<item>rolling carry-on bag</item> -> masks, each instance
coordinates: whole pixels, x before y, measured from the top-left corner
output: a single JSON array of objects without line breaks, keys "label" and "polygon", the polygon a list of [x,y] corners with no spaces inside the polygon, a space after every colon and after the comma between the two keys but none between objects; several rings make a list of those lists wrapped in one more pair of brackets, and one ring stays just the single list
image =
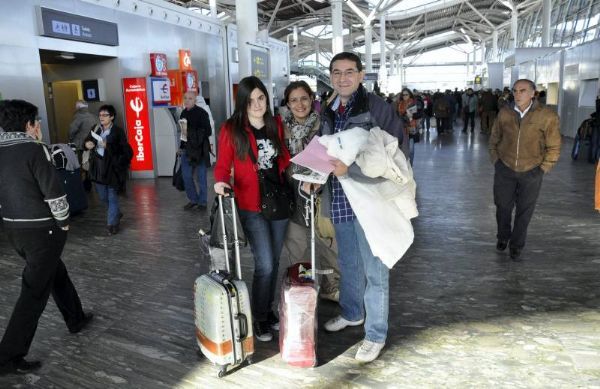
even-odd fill
[{"label": "rolling carry-on bag", "polygon": [[290,365],[301,367],[313,367],[317,365],[317,355],[316,351],[317,339],[317,317],[318,283],[316,275],[314,206],[315,200],[315,193],[311,190],[310,203],[310,229],[311,259],[310,263],[298,263],[288,268],[287,275],[283,282],[279,308],[280,329],[279,338],[279,346],[282,359]]},{"label": "rolling carry-on bag", "polygon": [[[231,275],[229,260],[229,249],[224,249],[226,270],[214,270],[197,278],[194,285],[195,331],[198,344],[201,351],[211,362],[219,367],[218,377],[223,377],[227,371],[240,365],[246,361],[250,364],[254,349],[251,307],[248,289],[241,276],[240,256],[236,217],[236,212],[232,212],[233,221],[234,253],[236,264],[236,275]],[[224,197],[219,195],[219,215],[221,220],[223,244],[227,247],[227,234],[224,217],[223,207]],[[232,192],[230,198],[232,209],[235,209],[235,200]]]}]

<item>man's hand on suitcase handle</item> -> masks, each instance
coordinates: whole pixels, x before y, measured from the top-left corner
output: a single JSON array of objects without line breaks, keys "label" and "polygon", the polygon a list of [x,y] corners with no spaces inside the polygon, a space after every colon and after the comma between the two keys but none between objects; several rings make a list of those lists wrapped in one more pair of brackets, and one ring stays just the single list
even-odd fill
[{"label": "man's hand on suitcase handle", "polygon": [[306,192],[304,193],[310,194],[312,190],[313,191],[316,193],[322,185],[308,182],[303,182],[302,185],[302,191]]},{"label": "man's hand on suitcase handle", "polygon": [[226,197],[233,193],[233,191],[231,187],[228,183],[224,182],[218,182],[214,184],[214,190],[216,194],[221,195]]}]

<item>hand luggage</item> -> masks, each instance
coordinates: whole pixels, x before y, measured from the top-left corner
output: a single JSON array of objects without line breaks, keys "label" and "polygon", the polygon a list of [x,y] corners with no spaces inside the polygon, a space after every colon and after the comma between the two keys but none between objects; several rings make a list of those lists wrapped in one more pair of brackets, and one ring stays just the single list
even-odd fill
[{"label": "hand luggage", "polygon": [[316,276],[315,251],[315,224],[314,220],[315,196],[314,191],[311,191],[310,200],[310,223],[311,263],[298,263],[288,268],[287,276],[283,282],[279,310],[280,327],[279,340],[280,353],[283,360],[292,366],[305,367],[313,367],[317,365],[316,345],[317,335],[317,316],[318,284]]},{"label": "hand luggage", "polygon": [[72,171],[62,169],[57,171],[63,183],[69,205],[70,214],[73,216],[80,213],[88,208],[88,200],[82,183],[80,170],[79,168]]},{"label": "hand luggage", "polygon": [[[233,276],[230,272],[229,259],[229,250],[224,250],[226,270],[221,269],[212,271],[197,278],[194,285],[194,303],[196,336],[201,352],[212,362],[219,367],[218,377],[223,377],[227,371],[247,361],[251,364],[251,358],[254,352],[251,307],[247,286],[241,278],[241,272],[239,246],[236,218],[236,212],[233,212],[233,224],[234,252],[236,263],[237,275]],[[223,196],[218,197],[224,247],[227,247],[227,232],[225,227],[223,207]],[[230,196],[231,206],[235,211],[235,200],[232,192]]]}]

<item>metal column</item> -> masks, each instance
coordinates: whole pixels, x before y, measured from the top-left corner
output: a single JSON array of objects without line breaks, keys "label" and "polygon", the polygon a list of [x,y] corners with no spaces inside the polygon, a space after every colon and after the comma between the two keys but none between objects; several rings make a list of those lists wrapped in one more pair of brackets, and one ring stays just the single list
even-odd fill
[{"label": "metal column", "polygon": [[492,35],[492,62],[494,62],[498,61],[498,32],[495,28]]},{"label": "metal column", "polygon": [[332,20],[332,54],[335,55],[339,53],[344,51],[343,36],[343,25],[342,12],[343,0],[331,0]]},{"label": "metal column", "polygon": [[511,47],[514,51],[517,48],[518,44],[517,45],[518,33],[517,35],[518,29],[518,11],[516,5],[513,4],[513,7],[511,13]]},{"label": "metal column", "polygon": [[364,28],[365,44],[365,58],[366,72],[372,72],[372,24],[365,24]]},{"label": "metal column", "polygon": [[387,93],[387,79],[388,71],[387,73],[386,54],[386,35],[385,16],[383,13],[380,17],[380,66],[379,73],[381,92]]},{"label": "metal column", "polygon": [[210,13],[211,17],[217,18],[218,16],[217,4],[216,0],[209,0]]},{"label": "metal column", "polygon": [[256,39],[256,33],[258,29],[257,4],[257,0],[236,0],[236,11],[237,37],[239,60],[239,73],[240,79],[251,75],[251,61],[250,46],[246,43],[255,43]]},{"label": "metal column", "polygon": [[551,33],[550,35],[551,23],[551,14],[552,0],[543,0],[542,5],[542,47],[549,47],[551,44],[550,39]]}]

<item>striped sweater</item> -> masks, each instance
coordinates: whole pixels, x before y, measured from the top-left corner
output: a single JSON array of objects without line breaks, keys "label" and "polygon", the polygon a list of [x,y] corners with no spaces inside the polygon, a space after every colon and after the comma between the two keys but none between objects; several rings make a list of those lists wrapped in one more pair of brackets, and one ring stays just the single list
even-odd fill
[{"label": "striped sweater", "polygon": [[69,207],[64,188],[57,172],[51,162],[51,158],[47,148],[44,144],[21,132],[0,132],[0,212],[5,228],[37,228],[57,225],[61,227],[69,224]]}]

